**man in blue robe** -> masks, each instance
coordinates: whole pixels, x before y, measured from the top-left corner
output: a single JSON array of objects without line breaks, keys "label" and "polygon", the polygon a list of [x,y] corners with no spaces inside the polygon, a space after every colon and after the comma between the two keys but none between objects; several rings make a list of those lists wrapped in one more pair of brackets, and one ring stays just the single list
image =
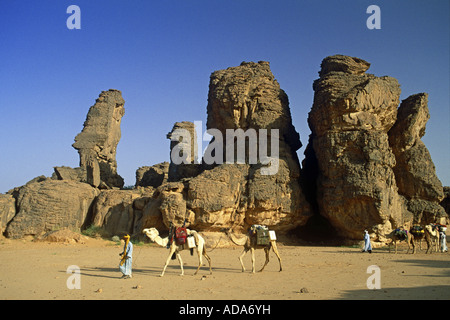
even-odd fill
[{"label": "man in blue robe", "polygon": [[124,251],[120,254],[121,258],[120,264],[119,265],[119,269],[122,273],[123,274],[121,278],[128,279],[128,278],[132,278],[132,261],[133,245],[130,240],[130,236],[126,234],[123,238],[125,241],[124,247]]},{"label": "man in blue robe", "polygon": [[370,236],[367,230],[365,230],[364,239],[364,248],[362,252],[367,252],[371,253],[372,252],[372,248],[370,240]]}]

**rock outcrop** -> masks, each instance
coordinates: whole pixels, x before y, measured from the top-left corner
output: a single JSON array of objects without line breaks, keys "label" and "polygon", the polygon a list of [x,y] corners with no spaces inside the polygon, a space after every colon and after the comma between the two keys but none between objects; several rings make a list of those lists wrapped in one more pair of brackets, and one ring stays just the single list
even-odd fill
[{"label": "rock outcrop", "polygon": [[403,100],[398,110],[397,120],[395,124],[389,132],[389,141],[396,159],[396,163],[394,170],[399,193],[407,199],[407,204],[408,210],[414,214],[414,223],[426,223],[437,222],[446,215],[444,209],[439,205],[444,197],[443,188],[441,183],[436,174],[434,165],[428,150],[421,139],[425,133],[426,124],[430,117],[428,106],[428,94],[424,93],[420,93],[411,96]]},{"label": "rock outcrop", "polygon": [[111,89],[110,90],[101,92],[96,102],[89,110],[82,132],[75,137],[75,142],[72,146],[78,151],[80,158],[80,168],[86,168],[86,178],[87,182],[95,187],[103,186],[108,187],[123,187],[124,182],[122,177],[117,174],[116,149],[121,137],[120,123],[125,112],[124,107],[125,102],[120,91]]},{"label": "rock outcrop", "polygon": [[168,171],[168,181],[178,181],[184,178],[190,178],[196,176],[202,168],[197,165],[191,165],[198,163],[197,156],[197,140],[196,129],[194,123],[186,121],[181,122],[176,122],[173,127],[171,132],[168,133],[166,137],[171,141],[170,146],[170,163]]},{"label": "rock outcrop", "polygon": [[146,187],[148,186],[156,188],[168,181],[169,167],[169,162],[165,162],[150,166],[144,166],[139,168],[136,172],[136,181],[135,186]]},{"label": "rock outcrop", "polygon": [[[170,173],[179,172],[180,168],[173,164],[173,171],[169,171],[170,183],[163,185],[157,189],[155,196],[159,201],[159,209],[166,227],[169,223],[182,224],[186,219],[192,228],[205,231],[218,231],[224,228],[243,230],[251,224],[265,224],[278,231],[285,232],[305,223],[310,215],[310,208],[304,197],[299,183],[300,167],[296,152],[301,145],[298,134],[293,126],[287,96],[274,78],[268,62],[248,63],[215,72],[211,75],[207,109],[208,113],[207,128],[214,138],[210,145],[215,147],[210,155],[214,160],[213,164],[204,158],[201,165],[187,164],[195,174],[190,176],[182,175],[183,180]],[[230,130],[234,132],[240,128],[245,134],[253,130],[255,140],[245,142],[245,155],[238,159],[237,143],[227,144],[226,138]],[[265,151],[265,155],[270,156],[279,151],[274,157],[277,162],[264,162],[260,152]],[[263,133],[267,139],[267,150],[259,150]],[[227,163],[227,148],[234,148],[234,157]],[[251,162],[250,150],[253,146],[258,158],[255,162]],[[261,171],[264,168],[274,171],[265,174]]]},{"label": "rock outcrop", "polygon": [[38,182],[31,182],[15,191],[17,212],[13,219],[9,224],[6,230],[6,236],[10,238],[21,238],[29,235],[36,236],[65,227],[71,230],[80,230],[84,222],[90,211],[91,205],[99,191],[88,184],[72,181],[46,179]]},{"label": "rock outcrop", "polygon": [[0,194],[0,238],[1,238],[6,229],[6,228],[8,224],[14,217],[16,213],[15,203],[15,199],[12,195],[8,194]]},{"label": "rock outcrop", "polygon": [[299,232],[307,228],[306,223],[322,223],[326,230],[347,239],[360,240],[364,229],[369,229],[374,241],[383,241],[393,228],[409,221],[418,223],[445,222],[450,190],[442,188],[429,153],[421,140],[429,117],[426,94],[413,95],[402,102],[399,109],[400,87],[396,79],[387,76],[379,77],[366,73],[371,65],[362,59],[340,55],[324,58],[318,78],[313,85],[315,99],[307,121],[311,130],[302,170],[296,152],[302,146],[300,138],[292,123],[288,97],[275,79],[268,62],[244,62],[239,66],[213,72],[210,78],[207,109],[207,130],[213,137],[206,150],[203,159],[197,159],[197,143],[195,125],[191,122],[176,122],[166,137],[171,140],[170,151],[171,161],[139,168],[136,172],[136,186],[131,190],[121,190],[124,181],[117,173],[116,150],[121,135],[120,126],[125,103],[119,90],[103,91],[88,113],[82,132],[76,136],[73,146],[80,155],[80,168],[55,167],[52,179],[40,176],[0,197],[0,232],[9,238],[19,238],[30,235],[60,241],[75,237],[72,232],[92,226],[101,228],[102,234],[110,236],[126,233],[142,237],[141,229],[154,226],[164,232],[171,224],[180,225],[186,222],[189,227],[206,234],[209,245],[221,245],[223,228],[244,232],[251,224],[264,224],[282,235],[295,229]]},{"label": "rock outcrop", "polygon": [[308,121],[311,131],[310,143],[309,156],[317,159],[318,175],[315,179],[316,185],[316,197],[320,214],[330,222],[341,236],[352,239],[360,239],[364,229],[369,228],[379,239],[391,229],[392,225],[400,225],[403,221],[403,199],[398,195],[396,181],[393,169],[395,165],[395,157],[389,145],[388,132],[395,123],[400,94],[400,87],[396,79],[389,77],[378,77],[365,73],[371,64],[360,59],[338,55],[325,58],[322,62],[319,79],[314,82],[313,88],[315,93],[313,106],[309,114]]}]

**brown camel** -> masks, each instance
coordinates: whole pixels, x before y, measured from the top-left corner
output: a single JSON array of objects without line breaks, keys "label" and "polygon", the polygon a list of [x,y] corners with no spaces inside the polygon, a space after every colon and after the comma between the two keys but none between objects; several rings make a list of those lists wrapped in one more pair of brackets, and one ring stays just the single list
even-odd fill
[{"label": "brown camel", "polygon": [[262,272],[269,261],[269,255],[271,247],[278,259],[280,267],[279,271],[282,272],[281,258],[278,252],[276,244],[276,240],[270,240],[267,245],[257,245],[257,239],[256,230],[251,229],[248,234],[242,237],[238,237],[232,233],[228,229],[226,232],[231,241],[237,245],[244,246],[244,249],[242,253],[239,257],[240,262],[242,267],[242,272],[245,272],[245,268],[242,259],[249,250],[252,254],[252,273],[255,273],[255,249],[264,249],[266,257],[265,262],[263,266],[258,272]]},{"label": "brown camel", "polygon": [[[397,242],[405,241],[408,245],[408,249],[407,253],[409,253],[410,247],[411,244],[413,247],[413,254],[415,251],[414,237],[409,231],[409,230],[403,227],[401,227],[397,229],[392,231],[390,235],[387,236],[393,240],[389,243],[389,254],[391,251],[391,246],[393,242],[395,246],[395,254],[397,254]],[[401,233],[397,232],[399,231],[404,231]]]}]

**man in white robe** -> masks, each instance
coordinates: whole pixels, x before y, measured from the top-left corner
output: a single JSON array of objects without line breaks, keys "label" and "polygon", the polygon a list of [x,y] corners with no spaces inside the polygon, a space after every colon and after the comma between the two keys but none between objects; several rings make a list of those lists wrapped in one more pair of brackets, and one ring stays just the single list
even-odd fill
[{"label": "man in white robe", "polygon": [[372,248],[370,238],[370,236],[367,230],[365,230],[364,239],[364,248],[362,252],[367,252],[371,253],[372,252]]}]

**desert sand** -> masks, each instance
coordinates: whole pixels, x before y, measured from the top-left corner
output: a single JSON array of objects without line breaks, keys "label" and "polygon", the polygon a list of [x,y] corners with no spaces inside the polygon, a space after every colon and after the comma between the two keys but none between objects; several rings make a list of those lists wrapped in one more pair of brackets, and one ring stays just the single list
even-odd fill
[{"label": "desert sand", "polygon": [[[251,274],[251,258],[249,253],[243,258],[247,271],[242,273],[238,257],[242,249],[239,247],[208,249],[213,265],[213,272],[211,276],[206,265],[194,276],[197,260],[197,255],[191,256],[188,250],[182,252],[185,268],[185,276],[180,276],[180,267],[177,260],[171,261],[164,277],[159,277],[169,251],[152,243],[134,247],[132,279],[120,279],[121,275],[118,269],[119,257],[122,247],[114,242],[92,238],[83,244],[68,244],[2,239],[0,243],[0,299],[35,299],[80,300],[103,299],[195,300],[251,300],[386,299],[450,299],[450,255],[446,253],[425,254],[425,248],[414,255],[406,253],[406,245],[399,246],[399,254],[389,253],[386,248],[374,249],[373,253],[361,253],[361,249],[353,247],[292,245],[278,243],[284,271],[280,272],[275,254],[271,252],[269,264],[262,273]],[[66,272],[70,265],[76,265],[81,269],[80,289],[67,289],[67,279],[72,275]],[[367,273],[368,266],[379,266],[381,289],[369,290],[366,282],[373,273]],[[264,252],[259,249],[256,253],[256,269],[260,269],[264,261]]]}]

